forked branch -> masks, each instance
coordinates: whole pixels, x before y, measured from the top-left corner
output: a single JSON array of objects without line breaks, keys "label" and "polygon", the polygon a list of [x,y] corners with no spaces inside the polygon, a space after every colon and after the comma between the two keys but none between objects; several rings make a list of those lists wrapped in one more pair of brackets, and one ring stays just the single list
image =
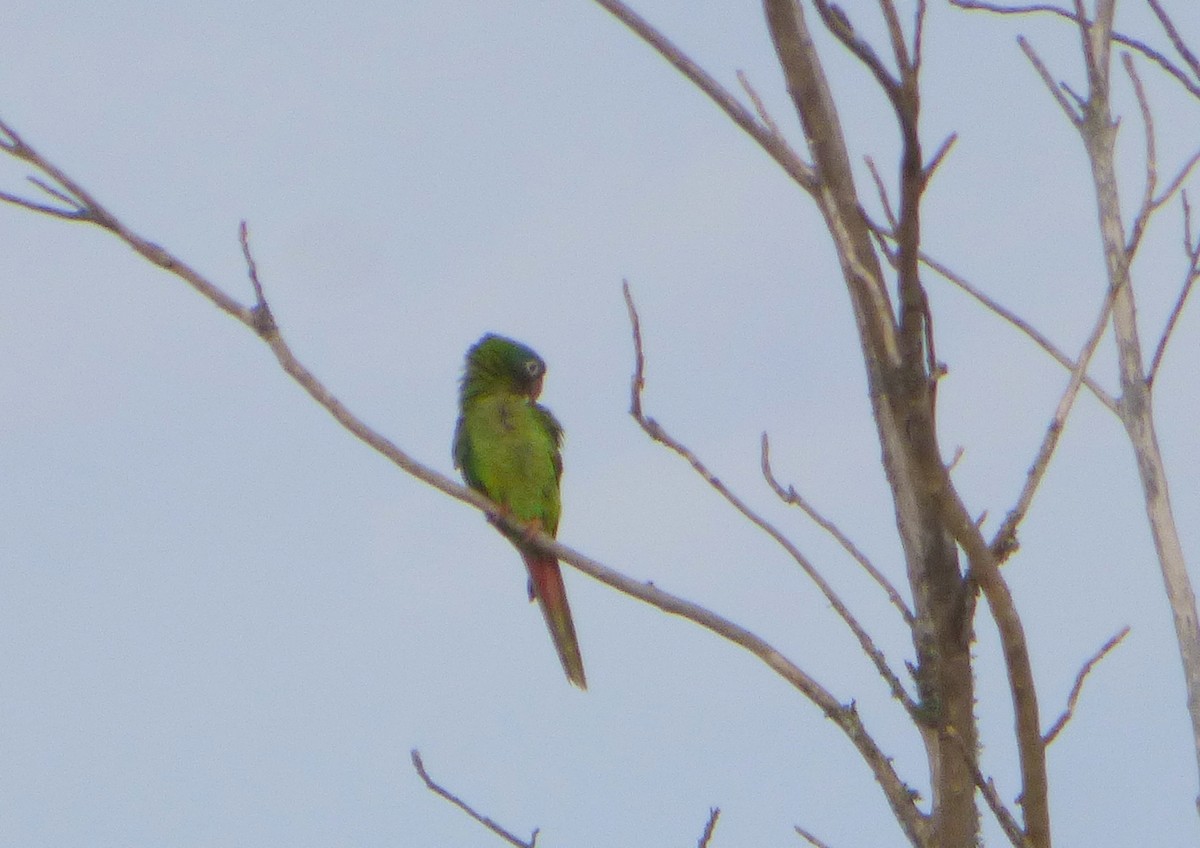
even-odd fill
[{"label": "forked branch", "polygon": [[[78,204],[78,215],[47,215],[95,224],[108,230],[150,261],[178,277],[218,307],[254,332],[269,346],[283,370],[348,431],[409,474],[450,497],[471,505],[502,525],[509,520],[497,506],[479,494],[420,463],[351,412],[297,359],[270,315],[269,305],[244,225],[241,230],[242,247],[255,297],[254,306],[245,306],[163,248],[148,241],[126,227],[87,192],[24,142],[12,128],[0,122],[2,150],[27,163],[49,179],[58,191]],[[912,794],[867,731],[853,705],[847,707],[765,640],[710,610],[622,574],[545,535],[522,528],[531,543],[603,583],[663,611],[687,619],[749,651],[805,695],[848,736],[872,770],[904,824],[912,833],[924,833],[924,819],[912,800]],[[41,209],[0,196],[1,201],[35,212]]]},{"label": "forked branch", "polygon": [[[1194,96],[1200,97],[1200,71],[1192,70],[1195,78],[1161,52],[1151,47],[1145,42],[1127,35],[1114,31],[1111,36],[1112,40],[1141,54],[1155,63],[1169,74]],[[1078,20],[1075,12],[1055,5],[1043,3],[1034,3],[1020,6],[988,2],[984,0],[949,0],[950,4],[962,10],[987,12],[1002,15],[1017,15],[1050,14],[1074,23]],[[1156,0],[1148,0],[1152,8],[1159,8]]]},{"label": "forked branch", "polygon": [[1126,252],[1131,261],[1137,250],[1146,228],[1154,214],[1170,201],[1181,188],[1200,161],[1200,151],[1195,152],[1181,167],[1169,184],[1161,193],[1155,194],[1158,178],[1158,168],[1154,121],[1152,112],[1144,86],[1133,62],[1132,55],[1127,52],[1122,54],[1122,61],[1133,86],[1143,122],[1146,149],[1144,190],[1141,205],[1131,227],[1131,233],[1126,246]]},{"label": "forked branch", "polygon": [[876,582],[884,591],[893,605],[897,608],[910,628],[916,626],[915,618],[901,595],[889,580],[836,524],[823,516],[791,485],[784,488],[774,475],[770,464],[768,436],[765,432],[762,436],[761,461],[763,476],[777,496],[785,503],[796,506],[814,522],[835,539],[838,543]]},{"label": "forked branch", "polygon": [[1148,387],[1152,388],[1170,339],[1189,296],[1200,274],[1200,233],[1196,234],[1193,241],[1190,205],[1185,191],[1182,196],[1184,232],[1184,249],[1188,259],[1188,263],[1181,289],[1160,338],[1147,373],[1146,382]]},{"label": "forked branch", "polygon": [[697,848],[710,848],[710,844],[721,812],[719,808],[713,807],[710,811],[709,817],[701,836],[697,844]]},{"label": "forked branch", "polygon": [[732,506],[753,524],[762,530],[784,549],[818,588],[855,636],[864,652],[871,660],[891,691],[892,696],[902,703],[911,716],[917,716],[917,705],[908,694],[899,678],[888,664],[882,652],[844,602],[815,566],[782,532],[752,509],[715,475],[694,452],[666,432],[656,420],[645,415],[642,404],[642,396],[645,380],[645,359],[639,317],[634,304],[628,282],[624,282],[623,289],[631,324],[635,351],[635,367],[631,388],[631,414],[646,434],[686,460],[700,476]]},{"label": "forked branch", "polygon": [[[667,433],[657,421],[644,413],[642,399],[645,383],[645,358],[639,317],[627,281],[623,289],[630,320],[634,345],[635,363],[631,386],[631,415],[648,436],[684,458],[702,478],[741,514],[771,537],[788,553],[815,584],[854,634],[863,650],[887,684],[894,698],[901,702],[911,717],[918,721],[919,709],[870,637],[841,599],[808,559],[776,528],[751,509],[708,469],[695,453]],[[890,763],[877,763],[878,748],[868,736],[859,741],[842,723],[842,719],[852,719],[856,726],[859,722],[855,705],[834,707],[825,701],[831,698],[815,681],[808,680],[807,687],[798,687],[849,734],[875,774],[901,824],[916,845],[923,845],[927,826],[926,818],[914,807],[912,796],[904,797],[902,793],[907,791],[897,779]]]},{"label": "forked branch", "polygon": [[495,834],[499,836],[515,848],[536,848],[539,829],[535,827],[528,841],[523,840],[488,817],[478,812],[458,796],[434,781],[428,774],[418,750],[414,748],[411,752],[411,759],[415,770],[428,789],[456,806],[473,819]]},{"label": "forked branch", "polygon": [[[921,253],[921,262],[976,300],[985,307],[1026,335],[1069,372],[1075,372],[1078,363],[1068,356],[1046,336],[1028,322],[981,290],[964,277],[930,255]],[[1084,368],[1082,382],[1103,405],[1115,414],[1119,413],[1115,398],[1086,373]]]}]

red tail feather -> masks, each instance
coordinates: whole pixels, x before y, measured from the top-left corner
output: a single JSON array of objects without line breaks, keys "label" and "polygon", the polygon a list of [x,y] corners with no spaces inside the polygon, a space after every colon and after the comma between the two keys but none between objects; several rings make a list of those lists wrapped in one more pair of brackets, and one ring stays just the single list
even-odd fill
[{"label": "red tail feather", "polygon": [[581,654],[575,632],[559,564],[556,559],[541,554],[522,552],[530,576],[531,594],[538,601],[564,670],[570,682],[586,690],[586,681]]}]

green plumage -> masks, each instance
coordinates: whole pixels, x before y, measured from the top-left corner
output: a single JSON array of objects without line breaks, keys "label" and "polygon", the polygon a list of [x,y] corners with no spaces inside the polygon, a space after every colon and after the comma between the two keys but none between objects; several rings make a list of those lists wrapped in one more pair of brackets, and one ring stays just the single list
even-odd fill
[{"label": "green plumage", "polygon": [[[562,468],[560,449],[563,429],[550,411],[537,403],[546,369],[544,361],[526,345],[488,333],[468,351],[460,395],[460,410],[452,454],[468,485],[486,495],[516,521],[556,534],[561,510],[559,484]],[[586,689],[582,663],[558,562],[527,545],[520,533],[505,532],[509,539],[520,550],[530,575],[530,595],[539,602],[567,676],[575,684]]]}]

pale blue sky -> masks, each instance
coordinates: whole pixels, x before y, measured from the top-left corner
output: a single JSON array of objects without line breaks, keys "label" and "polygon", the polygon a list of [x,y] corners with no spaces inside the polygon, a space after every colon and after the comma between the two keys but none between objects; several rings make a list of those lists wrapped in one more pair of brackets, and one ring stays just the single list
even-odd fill
[{"label": "pale blue sky", "polygon": [[[515,553],[474,511],[414,482],[350,437],[288,380],[255,337],[106,235],[0,208],[0,526],[0,844],[30,846],[493,846],[499,841],[422,787],[407,759],[418,746],[432,774],[518,834],[541,826],[540,846],[695,844],[711,805],[725,810],[713,845],[797,845],[796,822],[839,848],[903,843],[880,792],[839,731],[752,656],[571,572],[567,578],[591,689],[582,695],[565,682]],[[275,313],[298,355],[356,412],[421,460],[447,472],[462,353],[485,330],[522,338],[550,363],[544,399],[568,430],[561,539],[616,568],[704,604],[763,635],[862,714],[908,781],[925,788],[923,755],[913,730],[823,599],[778,549],[738,517],[676,457],[649,443],[627,415],[631,347],[619,281],[629,278],[641,309],[648,359],[647,409],[809,554],[861,615],[896,667],[912,652],[902,624],[875,586],[820,532],[774,499],[758,475],[758,434],[772,433],[776,469],[842,525],[898,584],[904,579],[846,296],[813,204],[700,94],[599,8],[583,0],[335,5],[10,1],[0,13],[0,115],[134,226],[243,298],[250,297],[235,233],[245,217]],[[1007,570],[1029,633],[1046,726],[1058,715],[1080,663],[1125,623],[1134,634],[1090,679],[1074,723],[1049,751],[1056,839],[1062,846],[1196,845],[1196,780],[1175,643],[1126,442],[1115,419],[1084,396]],[[1076,36],[1050,21],[997,21],[930,4],[924,140],[931,151],[951,129],[962,136],[928,196],[927,248],[1076,352],[1100,303],[1103,281],[1087,167],[1079,143],[1015,46],[1024,30],[1061,75],[1081,79]],[[939,391],[943,449],[966,448],[955,474],[973,511],[999,517],[1011,506],[1066,377],[1032,345],[933,276],[929,278],[940,356],[951,368]],[[744,68],[792,139],[799,139],[757,3],[642,1],[637,6],[730,87]],[[1187,552],[1198,560],[1196,309],[1186,313],[1157,387],[1162,439]],[[1009,800],[1018,791],[1008,696],[992,623],[981,615],[977,648],[985,766]],[[888,164],[897,136],[866,76],[839,52],[825,54],[855,151]],[[1183,273],[1177,207],[1164,213],[1136,270],[1144,336],[1155,340]],[[1159,117],[1161,166],[1175,165],[1200,138],[1200,109],[1143,67]],[[1120,101],[1127,201],[1140,194],[1141,123],[1128,99]],[[1200,40],[1200,15],[1191,0],[1176,0],[1180,26]],[[23,171],[3,162],[0,186],[18,189]],[[877,4],[845,4],[865,28]],[[1113,386],[1107,344],[1095,373]]]}]

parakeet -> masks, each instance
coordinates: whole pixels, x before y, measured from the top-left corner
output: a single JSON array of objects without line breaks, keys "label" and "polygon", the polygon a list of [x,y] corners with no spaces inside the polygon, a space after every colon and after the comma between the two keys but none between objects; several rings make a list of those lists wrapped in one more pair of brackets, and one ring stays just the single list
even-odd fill
[{"label": "parakeet", "polygon": [[[453,459],[468,485],[487,496],[519,523],[540,529],[555,537],[560,515],[560,492],[562,427],[550,411],[538,403],[546,370],[545,362],[531,348],[506,337],[488,333],[468,350],[460,392],[460,411],[453,444]],[[538,601],[568,680],[586,690],[584,670],[558,560],[534,549],[519,532],[503,531],[520,552],[528,571],[530,599]]]}]

